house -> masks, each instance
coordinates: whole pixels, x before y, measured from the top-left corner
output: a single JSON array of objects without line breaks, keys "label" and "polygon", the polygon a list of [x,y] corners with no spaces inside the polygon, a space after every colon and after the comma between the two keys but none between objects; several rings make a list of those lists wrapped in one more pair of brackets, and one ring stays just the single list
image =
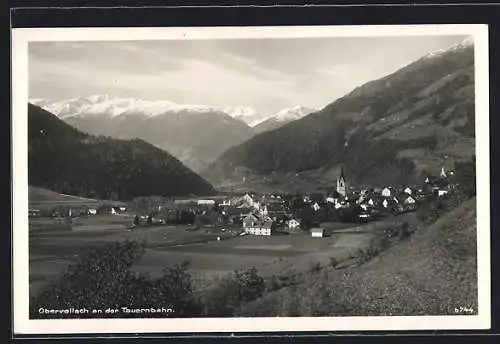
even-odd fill
[{"label": "house", "polygon": [[87,212],[84,208],[70,208],[68,211],[68,216],[71,217],[77,217],[84,216],[88,213]]},{"label": "house", "polygon": [[415,204],[416,202],[416,200],[411,196],[409,196],[404,199],[404,204]]},{"label": "house", "polygon": [[413,190],[409,187],[408,187],[404,189],[404,193],[410,195],[414,194],[413,193]]},{"label": "house", "polygon": [[113,215],[117,214],[117,209],[119,212],[119,207],[114,207],[107,205],[102,205],[97,211],[98,214],[105,215],[105,214],[108,215],[112,214]]},{"label": "house", "polygon": [[286,224],[288,228],[293,229],[300,227],[300,222],[297,220],[293,218],[289,220],[288,220]]},{"label": "house", "polygon": [[247,193],[242,197],[242,201],[245,206],[249,207],[253,207],[254,205],[254,201],[253,197],[252,197]]},{"label": "house", "polygon": [[243,228],[249,228],[254,227],[257,222],[258,222],[258,218],[254,215],[252,214],[250,214],[243,218]]},{"label": "house", "polygon": [[229,199],[225,199],[227,200],[223,200],[220,204],[220,206],[227,206],[225,207],[231,206],[231,200]]},{"label": "house", "polygon": [[360,195],[358,199],[356,200],[356,204],[360,204],[364,202],[366,198],[365,199],[365,195]]},{"label": "house", "polygon": [[265,206],[259,210],[259,214],[262,216],[268,216],[268,210],[267,206]]},{"label": "house", "polygon": [[89,208],[87,211],[87,214],[90,215],[97,215],[97,209],[93,208]]},{"label": "house", "polygon": [[447,175],[444,169],[444,167],[441,168],[440,177],[443,178],[447,178]]},{"label": "house", "polygon": [[324,229],[319,227],[313,227],[315,228],[311,228],[311,236],[314,237],[318,237],[320,238],[324,236]]},{"label": "house", "polygon": [[326,203],[328,203],[335,204],[337,199],[332,197],[327,197],[326,199]]},{"label": "house", "polygon": [[312,209],[315,211],[319,211],[320,209],[320,205],[319,207],[318,203],[314,203],[312,206]]},{"label": "house", "polygon": [[[269,218],[268,217],[266,218],[258,219],[254,216],[255,220],[257,221],[254,221],[248,217],[244,219],[244,228],[245,228],[244,232],[248,234],[257,235],[263,235],[268,236],[272,234],[273,221]],[[247,224],[245,227],[245,220],[247,220]]]},{"label": "house", "polygon": [[381,195],[385,197],[390,197],[391,195],[391,189],[387,187],[386,187],[382,190]]},{"label": "house", "polygon": [[439,189],[438,191],[437,189],[438,197],[440,197],[444,196],[448,194],[448,191],[446,190]]}]

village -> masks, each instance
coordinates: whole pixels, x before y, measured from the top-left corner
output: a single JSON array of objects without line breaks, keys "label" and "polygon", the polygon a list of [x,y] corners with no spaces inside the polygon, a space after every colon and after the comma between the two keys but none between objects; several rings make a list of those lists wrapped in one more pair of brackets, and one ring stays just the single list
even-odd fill
[{"label": "village", "polygon": [[363,223],[418,210],[420,204],[433,198],[446,197],[458,186],[452,182],[453,171],[442,168],[439,176],[427,176],[420,185],[409,185],[402,187],[385,186],[380,188],[363,188],[357,189],[349,185],[342,167],[335,185],[330,192],[298,195],[273,193],[259,194],[253,193],[222,195],[200,199],[196,198],[186,199],[161,198],[154,201],[148,200],[141,205],[130,203],[116,202],[103,203],[98,207],[80,206],[76,207],[60,206],[50,210],[49,214],[39,209],[29,209],[29,217],[49,217],[62,219],[71,222],[79,218],[107,215],[126,216],[131,219],[129,229],[146,228],[151,226],[184,225],[193,231],[202,228],[217,227],[222,233],[226,230],[239,231],[240,235],[254,235],[265,236],[298,233],[308,231],[312,237],[323,237],[325,230],[319,225],[332,222]]}]

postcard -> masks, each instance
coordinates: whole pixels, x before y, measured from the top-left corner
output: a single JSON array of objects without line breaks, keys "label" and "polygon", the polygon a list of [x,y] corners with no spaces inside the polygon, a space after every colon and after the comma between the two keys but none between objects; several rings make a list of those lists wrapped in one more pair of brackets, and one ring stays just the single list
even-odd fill
[{"label": "postcard", "polygon": [[490,265],[488,25],[437,25],[123,28],[24,28],[12,29],[12,72],[14,333],[24,334],[147,333],[216,333],[257,332],[490,329]]}]

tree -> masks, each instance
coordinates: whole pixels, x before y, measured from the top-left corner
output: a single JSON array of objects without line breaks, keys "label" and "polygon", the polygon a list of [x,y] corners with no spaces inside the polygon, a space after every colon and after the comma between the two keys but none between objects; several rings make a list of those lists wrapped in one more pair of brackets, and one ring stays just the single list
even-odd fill
[{"label": "tree", "polygon": [[[46,287],[35,297],[30,300],[30,318],[42,318],[47,317],[37,312],[40,307],[51,309],[79,309],[83,308],[101,310],[110,309],[121,309],[121,307],[136,308],[172,308],[175,312],[169,316],[182,317],[195,317],[201,315],[201,308],[193,296],[191,276],[187,272],[187,263],[165,268],[161,277],[155,280],[144,274],[136,274],[130,270],[132,264],[145,253],[145,242],[140,242],[127,241],[119,243],[109,244],[97,249],[93,249],[76,264],[72,266],[54,283]],[[139,315],[119,312],[114,314],[84,314],[83,317],[135,317]],[[74,317],[81,318],[82,314],[57,314],[50,317],[57,318],[69,318]],[[165,313],[143,313],[139,317],[165,317]]]}]

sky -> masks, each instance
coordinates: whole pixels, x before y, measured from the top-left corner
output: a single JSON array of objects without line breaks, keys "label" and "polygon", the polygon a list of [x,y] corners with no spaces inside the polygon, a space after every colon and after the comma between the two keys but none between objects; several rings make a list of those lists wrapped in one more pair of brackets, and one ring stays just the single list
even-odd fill
[{"label": "sky", "polygon": [[283,109],[299,105],[320,109],[364,83],[387,75],[431,52],[448,47],[464,39],[464,36],[455,36],[407,37],[306,38],[193,40],[82,42],[31,42],[29,48],[29,99],[42,98],[57,100],[100,94],[154,100],[167,100],[180,104],[208,105],[221,108],[240,106],[249,106],[262,113],[275,113]]}]

